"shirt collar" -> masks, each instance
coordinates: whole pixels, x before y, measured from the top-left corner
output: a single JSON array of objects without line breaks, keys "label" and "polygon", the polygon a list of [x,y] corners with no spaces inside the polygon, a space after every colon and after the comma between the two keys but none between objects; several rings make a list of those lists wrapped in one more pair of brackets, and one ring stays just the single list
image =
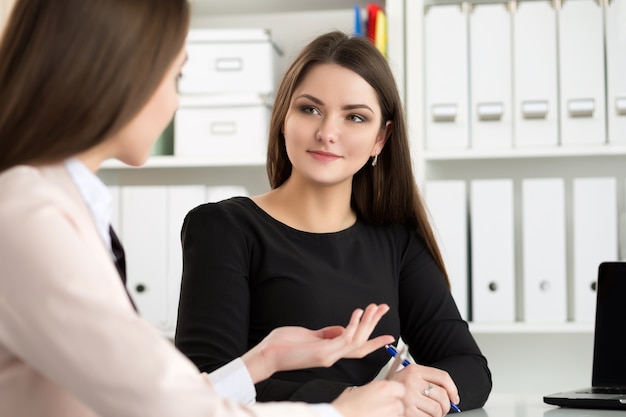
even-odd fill
[{"label": "shirt collar", "polygon": [[98,233],[109,250],[111,250],[111,243],[109,230],[112,214],[112,199],[109,191],[105,184],[80,161],[76,158],[70,158],[65,161],[65,167],[83,199],[89,210],[96,226]]}]

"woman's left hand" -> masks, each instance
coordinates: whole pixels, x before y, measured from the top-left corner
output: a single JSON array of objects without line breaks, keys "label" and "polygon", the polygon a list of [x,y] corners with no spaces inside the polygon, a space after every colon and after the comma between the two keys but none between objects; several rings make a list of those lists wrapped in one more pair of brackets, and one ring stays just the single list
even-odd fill
[{"label": "woman's left hand", "polygon": [[403,383],[406,389],[406,393],[404,398],[405,412],[405,417],[441,417],[447,414],[450,409],[450,402],[458,404],[460,400],[457,387],[451,377],[446,371],[436,368],[415,364],[410,364],[389,378]]},{"label": "woman's left hand", "polygon": [[242,357],[255,383],[267,378],[275,372],[316,367],[329,367],[341,358],[360,358],[395,340],[390,334],[368,339],[382,317],[390,308],[386,305],[370,304],[365,310],[359,309],[354,311],[349,323],[345,328],[341,326],[331,326],[316,330],[311,330],[301,327],[294,326],[280,327],[274,330],[256,346],[245,354]]}]

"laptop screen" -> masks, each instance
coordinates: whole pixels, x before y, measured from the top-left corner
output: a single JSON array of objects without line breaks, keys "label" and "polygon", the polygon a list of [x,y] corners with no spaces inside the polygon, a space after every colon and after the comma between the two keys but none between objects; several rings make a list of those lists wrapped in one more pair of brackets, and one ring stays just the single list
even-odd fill
[{"label": "laptop screen", "polygon": [[597,289],[596,320],[595,326],[592,383],[593,387],[626,387],[626,262],[606,262],[599,266]]}]

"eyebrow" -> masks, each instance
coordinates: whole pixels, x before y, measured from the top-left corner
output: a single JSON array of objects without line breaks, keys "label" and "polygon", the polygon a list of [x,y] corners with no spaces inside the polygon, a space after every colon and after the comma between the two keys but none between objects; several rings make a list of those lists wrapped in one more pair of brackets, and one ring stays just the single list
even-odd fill
[{"label": "eyebrow", "polygon": [[[368,109],[370,112],[375,113],[371,107],[365,104],[350,104],[342,107],[343,110],[366,109]],[[308,94],[301,94],[294,99],[297,100],[302,98],[306,98],[319,105],[323,105],[325,103],[319,99],[315,97]]]}]

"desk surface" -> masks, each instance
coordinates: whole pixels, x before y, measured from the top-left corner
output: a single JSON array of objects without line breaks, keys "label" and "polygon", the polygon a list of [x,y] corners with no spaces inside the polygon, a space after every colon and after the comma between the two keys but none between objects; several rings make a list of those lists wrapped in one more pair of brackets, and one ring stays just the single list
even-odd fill
[{"label": "desk surface", "polygon": [[[463,417],[626,417],[625,411],[615,410],[576,409],[570,408],[561,408],[543,403],[543,394],[537,394],[533,395],[527,394],[520,395],[506,394],[492,394],[483,408],[479,409],[466,411],[462,412]],[[454,413],[447,415],[451,417]]]}]

